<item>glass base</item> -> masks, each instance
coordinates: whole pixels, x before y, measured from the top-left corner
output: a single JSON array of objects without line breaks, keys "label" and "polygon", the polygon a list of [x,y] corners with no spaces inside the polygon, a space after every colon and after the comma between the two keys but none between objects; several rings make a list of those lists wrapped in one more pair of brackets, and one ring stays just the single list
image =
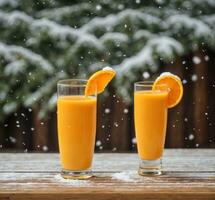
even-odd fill
[{"label": "glass base", "polygon": [[66,179],[74,179],[79,180],[88,179],[93,176],[92,171],[90,169],[86,170],[74,171],[76,170],[72,171],[74,170],[68,170],[62,169],[61,174],[62,177]]},{"label": "glass base", "polygon": [[162,166],[162,162],[161,159],[156,159],[158,160],[140,160],[139,170],[138,171],[139,175],[144,176],[152,176],[161,175],[162,173],[162,169],[161,171]]}]

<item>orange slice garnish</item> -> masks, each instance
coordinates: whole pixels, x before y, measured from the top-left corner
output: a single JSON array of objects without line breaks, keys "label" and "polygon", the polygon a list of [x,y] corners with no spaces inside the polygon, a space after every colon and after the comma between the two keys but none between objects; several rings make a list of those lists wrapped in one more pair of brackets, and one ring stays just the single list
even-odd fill
[{"label": "orange slice garnish", "polygon": [[112,80],[116,73],[113,69],[109,67],[106,67],[101,70],[96,72],[91,76],[87,82],[87,84],[85,90],[85,95],[87,96],[92,95],[96,93],[98,94],[103,92],[105,88],[111,80]]},{"label": "orange slice garnish", "polygon": [[160,85],[166,85],[167,88],[169,93],[168,94],[168,103],[167,101],[168,108],[171,108],[175,106],[181,101],[183,94],[183,86],[180,78],[177,76],[168,72],[164,72],[156,79],[153,85],[153,90],[159,88],[160,90]]}]

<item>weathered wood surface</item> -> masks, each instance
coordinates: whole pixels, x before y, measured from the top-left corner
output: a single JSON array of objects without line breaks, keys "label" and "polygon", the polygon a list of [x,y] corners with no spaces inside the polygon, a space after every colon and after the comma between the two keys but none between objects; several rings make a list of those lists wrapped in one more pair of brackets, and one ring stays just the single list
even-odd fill
[{"label": "weathered wood surface", "polygon": [[165,174],[158,177],[141,177],[137,175],[138,159],[136,154],[96,154],[94,161],[94,171],[95,177],[89,180],[83,181],[70,181],[61,179],[59,175],[60,168],[59,159],[59,155],[55,154],[12,154],[4,153],[0,154],[0,199],[81,199],[102,199],[106,200],[115,199],[189,199],[202,199],[209,200],[215,199],[215,149],[203,149],[181,150],[172,149],[166,151],[163,159],[163,163]]}]

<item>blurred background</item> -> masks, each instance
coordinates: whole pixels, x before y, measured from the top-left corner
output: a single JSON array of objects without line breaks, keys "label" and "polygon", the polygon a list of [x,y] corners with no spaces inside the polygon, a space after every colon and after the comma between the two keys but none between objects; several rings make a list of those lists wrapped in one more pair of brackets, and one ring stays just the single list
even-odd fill
[{"label": "blurred background", "polygon": [[0,0],[0,152],[17,151],[25,152],[32,151],[53,152],[58,151],[56,124],[56,84],[58,80],[68,78],[88,78],[93,72],[106,66],[112,66],[117,72],[117,76],[105,92],[98,97],[98,111],[96,151],[101,152],[115,152],[136,151],[136,144],[133,121],[133,85],[136,80],[153,80],[162,72],[169,71],[178,75],[182,79],[184,86],[184,96],[182,101],[177,107],[169,110],[168,126],[166,144],[166,148],[215,148],[215,23],[215,0],[154,0],[150,1],[140,0],[92,0],[87,1],[79,0],[68,1],[64,0]]}]

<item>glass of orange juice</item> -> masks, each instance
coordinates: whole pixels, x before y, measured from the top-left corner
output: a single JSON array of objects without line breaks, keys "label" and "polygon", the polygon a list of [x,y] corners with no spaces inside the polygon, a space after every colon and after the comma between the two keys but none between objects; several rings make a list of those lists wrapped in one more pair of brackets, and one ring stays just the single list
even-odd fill
[{"label": "glass of orange juice", "polygon": [[[166,134],[167,118],[167,113],[168,109],[167,104],[168,94],[168,90],[166,86],[162,84],[156,86],[156,89],[153,89],[153,82],[147,82],[143,81],[135,83],[134,90],[135,88],[134,97],[134,108],[135,130],[137,143],[138,153],[140,159],[139,170],[139,175],[159,175],[162,173],[161,168],[161,160],[164,148],[165,138]],[[162,90],[159,89],[161,86]]]},{"label": "glass of orange juice", "polygon": [[63,178],[78,179],[85,179],[91,177],[92,173],[91,169],[94,151],[96,128],[97,97],[96,88],[92,91],[95,91],[94,94],[87,96],[85,94],[85,89],[87,82],[87,80],[76,79],[60,80],[57,85],[58,94],[57,107],[58,138],[59,142],[60,157],[62,168],[61,174]]}]

